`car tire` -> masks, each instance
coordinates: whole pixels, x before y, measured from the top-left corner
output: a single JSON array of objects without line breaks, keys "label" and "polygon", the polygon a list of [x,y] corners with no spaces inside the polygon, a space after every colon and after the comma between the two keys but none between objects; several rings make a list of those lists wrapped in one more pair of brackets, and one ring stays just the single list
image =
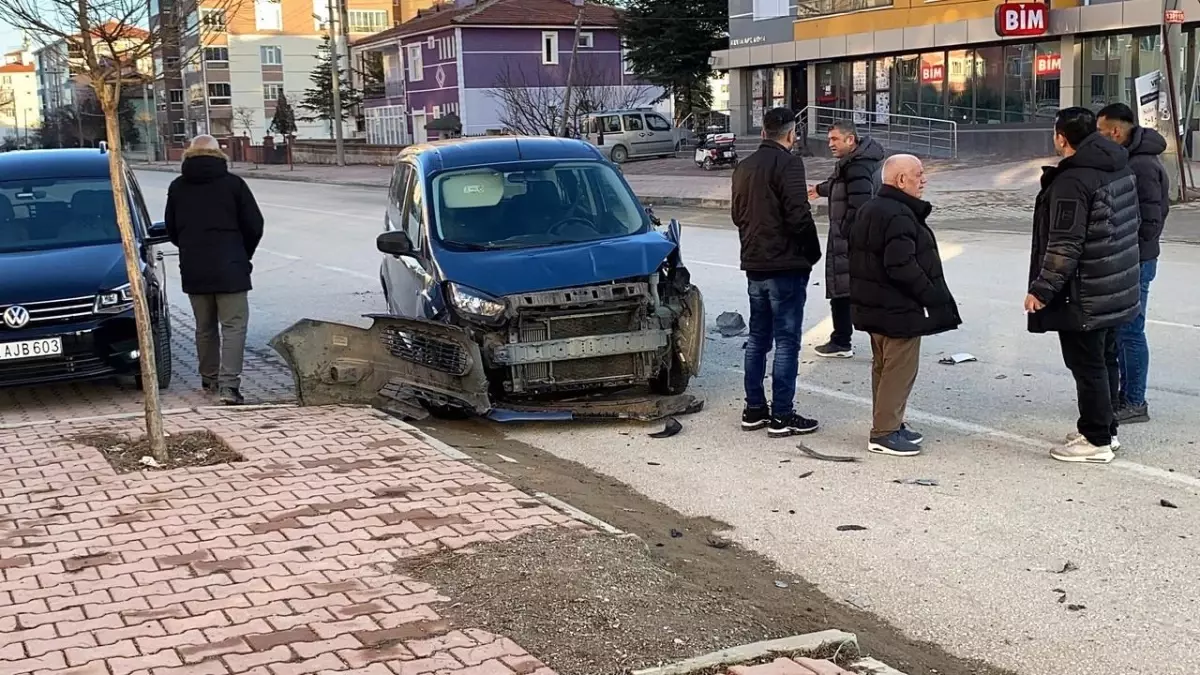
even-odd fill
[{"label": "car tire", "polygon": [[[164,314],[158,323],[152,327],[153,332],[158,389],[161,391],[166,390],[170,387],[173,377],[173,372],[171,338],[171,327],[169,314]],[[135,382],[137,389],[142,390],[144,387],[139,365],[139,370],[135,377]]]},{"label": "car tire", "polygon": [[620,164],[628,161],[629,157],[628,149],[621,145],[617,145],[612,150],[610,154],[611,160],[615,163]]},{"label": "car tire", "polygon": [[710,171],[714,170],[715,166],[713,160],[710,158],[705,158],[701,166],[706,171]]},{"label": "car tire", "polygon": [[690,383],[691,377],[686,373],[677,353],[673,352],[669,368],[661,371],[649,382],[652,393],[660,395],[677,395],[685,393]]}]

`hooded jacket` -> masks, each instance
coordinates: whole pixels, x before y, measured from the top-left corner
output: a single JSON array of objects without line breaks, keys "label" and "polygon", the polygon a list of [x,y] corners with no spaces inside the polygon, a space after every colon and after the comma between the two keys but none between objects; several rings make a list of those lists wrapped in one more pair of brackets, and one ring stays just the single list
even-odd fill
[{"label": "hooded jacket", "polygon": [[933,207],[927,202],[913,197],[894,187],[885,185],[880,188],[877,196],[858,209],[856,219],[847,233],[851,312],[854,327],[864,332],[895,338],[911,338],[931,335],[955,329],[962,323],[958,308],[946,282],[935,235],[925,222]]},{"label": "hooded jacket", "polygon": [[872,138],[864,137],[852,152],[837,162],[830,178],[816,186],[817,194],[828,199],[828,210],[830,221],[825,257],[827,298],[844,298],[850,295],[850,265],[847,240],[850,228],[854,223],[857,210],[871,199],[877,189],[876,180],[880,162],[885,156],[884,147]]},{"label": "hooded jacket", "polygon": [[1125,146],[1129,154],[1129,167],[1136,177],[1141,220],[1139,235],[1140,261],[1144,262],[1157,259],[1160,254],[1160,241],[1170,204],[1170,183],[1161,156],[1167,146],[1165,138],[1156,130],[1138,126],[1133,129],[1129,140]]},{"label": "hooded jacket", "polygon": [[182,290],[189,295],[240,293],[251,290],[252,258],[263,235],[263,217],[252,193],[244,180],[228,171],[227,159],[220,150],[190,149],[185,152],[180,176],[173,180],[168,190],[165,221],[170,240],[179,248],[181,283]]},{"label": "hooded jacket", "polygon": [[1140,305],[1139,234],[1140,216],[1136,179],[1129,167],[1127,150],[1095,132],[1081,142],[1073,156],[1063,159],[1057,166],[1044,168],[1035,207],[1029,293],[1046,305],[1043,309],[1028,315],[1030,332],[1089,331],[1120,326],[1136,317]]},{"label": "hooded jacket", "polygon": [[777,142],[764,140],[757,150],[736,166],[732,180],[731,219],[739,230],[741,269],[750,274],[772,274],[809,273],[821,257],[820,244],[807,196],[807,185],[803,161]]}]

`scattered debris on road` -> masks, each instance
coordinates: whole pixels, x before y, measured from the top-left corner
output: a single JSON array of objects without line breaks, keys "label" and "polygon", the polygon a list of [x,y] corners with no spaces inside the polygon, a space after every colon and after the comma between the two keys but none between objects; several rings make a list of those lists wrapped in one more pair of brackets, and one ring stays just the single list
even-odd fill
[{"label": "scattered debris on road", "polygon": [[1055,571],[1055,573],[1060,574],[1065,574],[1076,571],[1080,568],[1076,564],[1071,561],[1067,561],[1062,567],[1061,569]]},{"label": "scattered debris on road", "polygon": [[496,453],[496,456],[502,460],[508,463],[519,463],[519,461],[506,455],[500,453]]},{"label": "scattered debris on road", "polygon": [[1082,604],[1068,604],[1066,608],[1070,611],[1080,611],[1086,609],[1086,606]]},{"label": "scattered debris on road", "polygon": [[868,529],[865,526],[850,524],[848,525],[843,525],[837,526],[836,530],[841,532],[854,531],[864,531]]},{"label": "scattered debris on road", "polygon": [[727,539],[714,533],[710,533],[706,538],[706,544],[710,547],[718,549],[724,549],[729,547],[732,543]]},{"label": "scattered debris on road", "polygon": [[798,478],[802,479],[807,478],[811,476],[815,473],[814,471],[810,470],[799,475]]},{"label": "scattered debris on road", "polygon": [[677,435],[683,428],[680,422],[673,417],[666,420],[663,430],[647,434],[652,438],[668,438]]},{"label": "scattered debris on road", "polygon": [[849,462],[858,462],[859,458],[851,456],[830,455],[824,454],[812,449],[802,443],[795,446],[802,452],[811,458],[823,461],[848,463]]},{"label": "scattered debris on road", "polygon": [[209,466],[244,461],[244,457],[230,447],[216,435],[208,431],[193,431],[168,435],[167,440],[169,461],[165,462],[156,461],[152,455],[148,438],[143,436],[135,439],[125,435],[109,431],[100,431],[76,435],[70,440],[75,444],[94,448],[100,452],[118,474],[130,473],[148,470],[166,470],[189,467]]},{"label": "scattered debris on road", "polygon": [[787,582],[780,580],[776,580],[774,583],[775,587],[782,589],[785,589],[789,587],[789,585]]},{"label": "scattered debris on road", "polygon": [[895,483],[900,484],[924,486],[929,486],[934,487],[939,486],[939,481],[935,479],[923,478],[912,478],[908,479],[896,479],[892,481]]},{"label": "scattered debris on road", "polygon": [[1177,505],[1170,501],[1165,499],[1161,499],[1159,503],[1162,507],[1166,508],[1177,509]]},{"label": "scattered debris on road", "polygon": [[684,536],[682,532],[676,529],[670,529],[669,533],[671,537],[676,539],[681,538]]},{"label": "scattered debris on road", "polygon": [[739,312],[723,312],[716,317],[716,327],[721,336],[727,338],[737,337],[743,335],[747,327],[743,317]]},{"label": "scattered debris on road", "polygon": [[1051,590],[1052,592],[1060,594],[1060,597],[1056,600],[1060,604],[1066,603],[1067,593],[1064,589],[1056,588]]},{"label": "scattered debris on road", "polygon": [[945,365],[955,365],[966,362],[976,362],[978,359],[973,355],[969,353],[957,353],[939,359],[938,363]]}]

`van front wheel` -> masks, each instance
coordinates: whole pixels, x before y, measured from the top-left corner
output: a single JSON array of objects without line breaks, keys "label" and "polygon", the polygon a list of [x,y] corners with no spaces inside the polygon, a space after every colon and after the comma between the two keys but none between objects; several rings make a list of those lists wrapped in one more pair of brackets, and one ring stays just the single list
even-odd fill
[{"label": "van front wheel", "polygon": [[620,164],[628,160],[628,150],[623,146],[618,145],[613,148],[611,152],[611,158],[613,162]]}]

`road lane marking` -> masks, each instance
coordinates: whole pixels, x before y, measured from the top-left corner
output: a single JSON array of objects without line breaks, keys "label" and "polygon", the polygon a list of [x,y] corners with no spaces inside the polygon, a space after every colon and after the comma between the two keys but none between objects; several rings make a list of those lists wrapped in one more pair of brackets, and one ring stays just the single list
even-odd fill
[{"label": "road lane marking", "polygon": [[370,216],[303,207],[286,204],[259,201],[260,206],[266,206],[316,214],[325,215],[340,218],[351,218],[379,223],[382,228],[383,216]]},{"label": "road lane marking", "polygon": [[[374,275],[364,273],[340,267],[318,263],[309,263],[314,267],[327,271],[349,276],[370,281],[375,281],[379,278]],[[259,247],[261,248],[257,249],[262,252],[295,262],[306,261],[302,257]]]}]

